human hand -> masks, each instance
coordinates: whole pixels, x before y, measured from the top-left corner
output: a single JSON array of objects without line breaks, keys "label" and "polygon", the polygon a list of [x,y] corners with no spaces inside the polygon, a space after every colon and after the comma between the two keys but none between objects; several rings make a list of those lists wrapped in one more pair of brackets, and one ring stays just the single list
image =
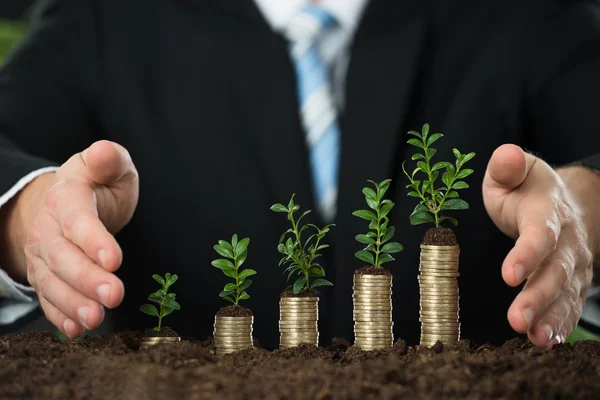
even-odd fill
[{"label": "human hand", "polygon": [[72,157],[54,174],[43,175],[28,185],[27,191],[20,195],[14,206],[14,212],[21,216],[19,229],[24,231],[25,243],[16,243],[20,250],[24,248],[27,280],[37,292],[41,306],[48,320],[69,337],[73,338],[82,334],[85,329],[96,329],[104,319],[104,307],[113,308],[120,304],[124,295],[124,284],[113,274],[122,263],[122,252],[113,235],[125,226],[132,217],[138,200],[138,173],[128,153],[122,146],[106,141],[100,141]]},{"label": "human hand", "polygon": [[513,145],[503,145],[496,150],[490,159],[483,183],[483,200],[488,213],[495,224],[503,233],[516,240],[515,245],[506,257],[502,266],[502,277],[509,286],[516,286],[528,280],[508,310],[508,321],[516,332],[527,333],[532,343],[540,347],[550,347],[565,340],[578,323],[592,277],[592,254],[590,241],[579,205],[570,195],[558,173],[542,160]]}]

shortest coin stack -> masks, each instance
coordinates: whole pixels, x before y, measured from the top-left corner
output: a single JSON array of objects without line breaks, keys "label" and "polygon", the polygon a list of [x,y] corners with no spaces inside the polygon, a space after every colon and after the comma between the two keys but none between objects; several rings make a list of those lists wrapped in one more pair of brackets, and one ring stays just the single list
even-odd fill
[{"label": "shortest coin stack", "polygon": [[219,356],[235,352],[253,346],[253,316],[233,317],[216,315],[214,326],[214,338],[218,357]]},{"label": "shortest coin stack", "polygon": [[280,348],[289,348],[297,346],[301,344],[306,344],[318,346],[319,341],[318,324],[318,297],[280,297],[280,318],[279,322],[280,338]]},{"label": "shortest coin stack", "polygon": [[425,346],[433,346],[438,340],[445,345],[456,343],[460,338],[459,305],[459,292],[457,279],[459,275],[458,270],[460,246],[447,246],[421,245],[420,268],[420,273],[418,277],[420,289],[420,308],[421,336],[420,345]]},{"label": "shortest coin stack", "polygon": [[392,275],[364,275],[354,274],[353,299],[353,310],[355,341],[355,346],[366,351],[381,349],[388,349],[392,347],[393,343],[392,300],[391,301],[392,289]]}]

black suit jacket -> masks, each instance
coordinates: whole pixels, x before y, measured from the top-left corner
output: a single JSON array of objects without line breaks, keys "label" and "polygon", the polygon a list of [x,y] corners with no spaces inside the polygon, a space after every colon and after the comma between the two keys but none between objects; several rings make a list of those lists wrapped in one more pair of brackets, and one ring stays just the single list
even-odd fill
[{"label": "black suit jacket", "polygon": [[[126,284],[125,303],[112,313],[117,329],[150,327],[155,321],[136,310],[156,288],[150,274],[169,272],[181,275],[174,289],[183,308],[165,320],[183,335],[210,337],[214,313],[224,304],[217,296],[227,279],[209,263],[218,257],[211,245],[235,233],[251,238],[247,266],[258,270],[247,306],[255,312],[257,339],[269,348],[278,345],[278,296],[286,284],[276,248],[280,234],[288,228],[285,216],[269,211],[270,204],[287,201],[294,192],[303,209],[314,209],[306,151],[295,92],[295,77],[285,39],[272,31],[252,1],[190,0],[47,0],[32,31],[0,73],[0,193],[35,168],[61,163],[98,139],[115,140],[129,149],[141,175],[140,203],[132,221],[117,237],[124,250],[124,263],[118,274]],[[325,252],[325,268],[335,287],[322,289],[320,330],[325,344],[335,335],[352,340],[352,272],[363,265],[353,255],[361,247],[353,237],[368,230],[364,221],[350,215],[354,209],[365,208],[361,188],[370,180],[394,179],[389,194],[396,205],[391,215],[397,238],[406,248],[389,266],[394,274],[394,334],[416,344],[419,334],[417,281],[419,245],[426,226],[412,227],[407,220],[416,200],[407,196],[400,164],[414,152],[406,144],[408,130],[419,130],[425,121],[446,136],[437,142],[438,160],[452,159],[451,147],[478,153],[471,166],[476,172],[468,180],[472,188],[462,193],[472,209],[456,215],[459,219],[461,314],[463,338],[497,343],[513,335],[505,314],[518,289],[508,288],[501,279],[500,265],[513,243],[496,229],[484,210],[480,185],[490,155],[501,143],[516,143],[557,166],[583,159],[598,151],[598,95],[600,88],[600,6],[598,1],[417,1],[373,0],[368,6],[353,43],[347,82],[346,108],[341,118],[342,144],[337,225],[326,241],[333,246]],[[322,224],[313,213],[312,223]]]}]

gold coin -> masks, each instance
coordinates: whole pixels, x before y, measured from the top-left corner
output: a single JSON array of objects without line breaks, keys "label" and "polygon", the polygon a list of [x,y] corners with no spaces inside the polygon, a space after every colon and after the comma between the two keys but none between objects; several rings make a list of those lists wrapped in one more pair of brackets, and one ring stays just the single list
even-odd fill
[{"label": "gold coin", "polygon": [[460,274],[459,273],[447,272],[442,272],[434,271],[428,270],[430,271],[420,269],[422,276],[424,275],[432,277],[447,278],[451,277],[456,278],[460,276]]},{"label": "gold coin", "polygon": [[312,315],[316,317],[319,313],[314,310],[289,310],[285,309],[287,310],[280,310],[280,316],[283,315],[293,316],[298,315],[302,316],[307,315]]},{"label": "gold coin", "polygon": [[354,323],[354,327],[357,328],[384,328],[391,329],[393,326],[393,322],[389,321],[373,322],[364,322],[358,321]]},{"label": "gold coin", "polygon": [[370,297],[377,298],[390,298],[392,295],[391,291],[359,291],[355,290],[352,297],[363,297],[372,298]]},{"label": "gold coin", "polygon": [[252,341],[247,340],[243,341],[241,340],[237,341],[229,340],[215,340],[214,342],[216,346],[222,347],[235,346],[250,346],[252,345]]},{"label": "gold coin", "polygon": [[419,289],[420,293],[442,293],[459,294],[459,292],[458,287],[448,287],[440,286],[436,287],[428,286],[421,286]]},{"label": "gold coin", "polygon": [[375,310],[369,309],[365,310],[359,309],[355,309],[353,312],[353,316],[358,317],[375,317],[379,318],[386,317],[390,317],[391,319],[392,314],[392,310]]},{"label": "gold coin", "polygon": [[286,331],[282,331],[280,336],[283,338],[295,338],[293,339],[301,338],[314,339],[318,337],[318,333],[314,331],[310,332],[304,332]]},{"label": "gold coin", "polygon": [[356,294],[370,295],[373,294],[391,295],[393,291],[392,290],[389,286],[387,287],[360,287],[354,286],[353,289],[353,293]]},{"label": "gold coin", "polygon": [[355,301],[353,302],[353,306],[368,307],[387,307],[391,309],[392,305],[391,301],[387,300],[389,301]]},{"label": "gold coin", "polygon": [[393,339],[389,338],[391,339],[378,340],[356,339],[355,340],[355,344],[356,346],[364,349],[365,348],[369,348],[373,349],[380,348],[390,348],[393,344]]},{"label": "gold coin", "polygon": [[420,282],[419,284],[419,288],[422,289],[448,289],[448,290],[452,289],[459,290],[459,286],[457,281],[455,280],[452,282],[442,282],[438,283],[428,282]]},{"label": "gold coin", "polygon": [[354,279],[357,280],[363,280],[367,281],[372,280],[372,281],[383,280],[392,280],[392,276],[390,275],[375,275],[369,274],[367,275],[354,275]]},{"label": "gold coin", "polygon": [[427,340],[435,340],[435,339],[439,340],[443,339],[444,340],[454,340],[458,338],[458,333],[454,334],[437,334],[421,333],[421,338]]},{"label": "gold coin", "polygon": [[435,324],[440,323],[438,324],[455,323],[460,323],[457,317],[451,318],[453,317],[441,319],[443,318],[438,318],[420,317],[418,320],[424,324]]},{"label": "gold coin", "polygon": [[318,346],[318,340],[314,339],[315,340],[310,340],[303,339],[299,340],[281,340],[280,343],[280,347],[284,348],[297,347],[295,346],[306,345],[313,345]]},{"label": "gold coin", "polygon": [[252,332],[252,327],[234,326],[216,326],[215,328],[214,326],[214,331],[231,332]]},{"label": "gold coin", "polygon": [[313,304],[281,304],[280,306],[280,310],[318,310],[318,309],[317,305]]},{"label": "gold coin", "polygon": [[237,338],[241,337],[252,338],[252,334],[248,333],[228,333],[216,332],[212,335],[216,338]]},{"label": "gold coin", "polygon": [[282,327],[296,327],[315,328],[319,325],[317,321],[288,321],[282,320],[284,321],[279,321],[279,326]]},{"label": "gold coin", "polygon": [[459,251],[461,247],[457,244],[453,245],[432,245],[420,244],[420,248],[425,250],[429,250],[450,251]]}]

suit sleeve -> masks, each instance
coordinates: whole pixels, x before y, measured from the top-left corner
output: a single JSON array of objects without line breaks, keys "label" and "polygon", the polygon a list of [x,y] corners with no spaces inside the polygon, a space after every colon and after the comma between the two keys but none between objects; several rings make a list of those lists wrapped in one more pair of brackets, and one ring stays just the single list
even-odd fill
[{"label": "suit sleeve", "polygon": [[528,92],[530,136],[528,145],[529,149],[554,166],[558,166],[581,161],[584,165],[600,169],[600,147],[600,2],[593,0],[577,1],[539,1],[540,6],[532,10],[531,38],[528,86]]},{"label": "suit sleeve", "polygon": [[61,164],[73,154],[82,150],[92,142],[96,123],[98,73],[96,57],[98,53],[95,43],[95,22],[90,0],[45,0],[40,4],[28,35],[8,57],[5,64],[0,70],[0,195],[7,193],[20,179],[35,170]]}]

